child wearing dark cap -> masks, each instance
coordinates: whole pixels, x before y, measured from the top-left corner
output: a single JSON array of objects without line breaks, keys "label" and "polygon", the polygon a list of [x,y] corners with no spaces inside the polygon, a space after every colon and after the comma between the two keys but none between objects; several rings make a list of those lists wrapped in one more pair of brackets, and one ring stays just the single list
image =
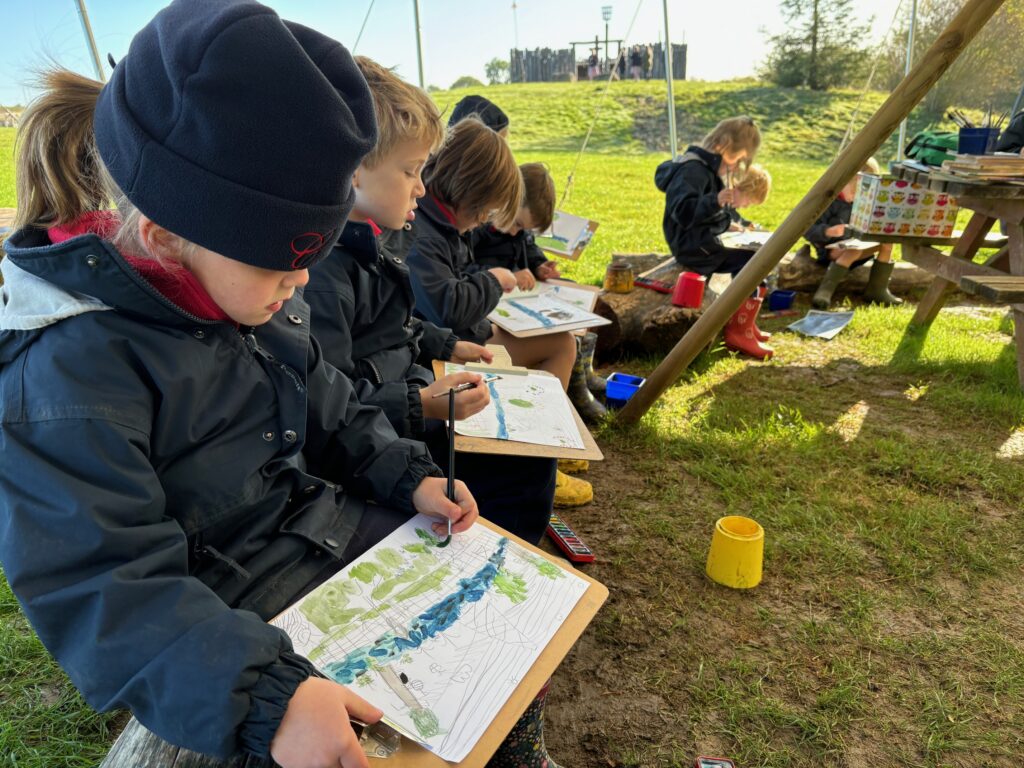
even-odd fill
[{"label": "child wearing dark cap", "polygon": [[509,118],[497,105],[484,97],[477,95],[469,95],[460,100],[454,108],[450,116],[448,126],[453,127],[462,120],[470,116],[475,116],[486,125],[504,138],[508,139],[509,127]]},{"label": "child wearing dark cap", "polygon": [[[438,517],[437,530],[465,531],[477,517],[476,502],[461,482],[452,502],[445,497],[445,479],[422,443],[399,437],[380,409],[359,403],[349,380],[327,362],[310,332],[309,311],[299,291],[338,238],[352,204],[351,176],[377,139],[371,95],[346,48],[249,0],[176,0],[137,34],[106,85],[60,70],[46,76],[47,91],[26,111],[19,130],[17,230],[6,240],[0,318],[0,438],[8,471],[0,472],[0,563],[33,628],[93,708],[127,708],[151,731],[176,745],[225,758],[240,751],[272,756],[283,768],[368,765],[349,718],[375,722],[382,713],[347,688],[317,676],[311,663],[294,652],[287,634],[265,622],[419,511]],[[295,117],[313,105],[318,113],[295,142]]]}]

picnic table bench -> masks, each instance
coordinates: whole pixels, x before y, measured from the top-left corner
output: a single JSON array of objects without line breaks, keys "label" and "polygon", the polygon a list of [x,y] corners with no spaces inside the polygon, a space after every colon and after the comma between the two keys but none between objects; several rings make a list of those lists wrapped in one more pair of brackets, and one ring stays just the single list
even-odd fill
[{"label": "picnic table bench", "polygon": [[[1019,382],[1024,390],[1024,184],[991,183],[951,180],[946,173],[933,176],[925,171],[896,164],[893,168],[894,175],[932,190],[946,192],[956,197],[958,204],[973,213],[962,233],[952,238],[903,237],[896,235],[863,234],[864,239],[901,244],[904,258],[936,276],[919,303],[910,326],[927,329],[944,306],[951,291],[957,287],[992,302],[1009,305],[1013,314]],[[981,248],[995,248],[996,252],[980,263],[973,260]],[[1006,228],[1005,236],[991,230],[1000,219]],[[942,246],[953,246],[948,254],[937,249]]]}]

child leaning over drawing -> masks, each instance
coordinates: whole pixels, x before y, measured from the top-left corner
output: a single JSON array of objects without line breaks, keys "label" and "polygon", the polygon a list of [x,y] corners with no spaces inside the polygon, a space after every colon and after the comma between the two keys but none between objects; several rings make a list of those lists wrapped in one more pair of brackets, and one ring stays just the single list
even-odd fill
[{"label": "child leaning over drawing", "polygon": [[[413,241],[407,256],[417,315],[440,326],[449,327],[463,340],[504,345],[515,365],[548,371],[558,377],[564,389],[568,384],[576,355],[576,344],[570,332],[520,338],[493,326],[486,316],[495,308],[503,292],[515,289],[515,278],[509,269],[498,267],[471,273],[472,255],[466,236],[470,230],[490,221],[504,228],[514,223],[522,203],[522,177],[505,140],[474,117],[468,117],[451,128],[442,147],[428,160],[423,172],[426,194],[421,198],[412,231]],[[556,506],[577,506],[593,499],[590,483],[557,472]]]},{"label": "child leaning over drawing", "polygon": [[519,166],[523,181],[523,202],[512,225],[501,229],[491,223],[473,229],[469,235],[475,269],[501,267],[512,271],[519,289],[527,291],[534,289],[537,281],[560,277],[558,263],[548,259],[534,241],[535,234],[550,229],[555,209],[555,184],[547,168],[543,163],[526,163]]},{"label": "child leaning over drawing", "polygon": [[[326,362],[310,333],[308,307],[299,294],[313,264],[327,255],[351,208],[351,174],[377,138],[370,95],[347,50],[335,41],[246,0],[177,0],[138,33],[105,86],[66,71],[48,74],[46,92],[27,110],[19,131],[17,231],[6,241],[0,325],[0,437],[8,470],[0,474],[0,559],[12,589],[40,638],[93,708],[128,708],[145,726],[174,744],[223,757],[242,751],[271,756],[283,767],[368,766],[349,719],[377,720],[381,712],[343,686],[315,676],[312,665],[268,619],[419,511],[455,521],[455,530],[466,530],[478,515],[472,495],[458,482],[455,503],[445,498],[445,480],[421,442],[399,438],[379,409],[358,403],[349,380]],[[294,141],[294,118],[313,103],[319,119],[304,126],[302,141]],[[116,199],[119,215],[101,210]]]},{"label": "child leaning over drawing", "polygon": [[[400,435],[424,440],[442,468],[447,469],[447,440],[443,421],[448,415],[448,399],[434,396],[462,382],[480,383],[480,374],[460,373],[434,380],[430,362],[435,359],[465,361],[492,357],[480,344],[459,340],[450,330],[414,317],[409,271],[402,258],[382,253],[377,236],[383,229],[396,229],[415,217],[416,201],[424,192],[419,173],[432,150],[442,142],[444,131],[436,105],[424,91],[406,83],[374,61],[359,56],[356,61],[372,92],[379,134],[378,143],[359,165],[353,177],[355,204],[337,246],[312,274],[303,296],[311,307],[313,332],[323,346],[325,359],[352,378],[361,402],[380,405]],[[545,531],[551,513],[555,479],[555,460],[465,453],[458,460],[459,476],[467,483],[485,518],[536,544]],[[477,386],[456,395],[456,418],[465,418],[484,408],[489,402],[487,386]]]},{"label": "child leaning over drawing", "polygon": [[[812,299],[814,308],[824,310],[830,306],[834,291],[854,268],[874,259],[863,296],[866,301],[884,305],[898,305],[903,301],[892,295],[888,287],[894,267],[892,260],[892,243],[876,244],[872,247],[827,247],[851,237],[847,232],[858,180],[857,175],[846,183],[835,199],[804,236],[814,249],[817,261],[828,268]],[[873,158],[869,158],[860,173],[879,174],[879,165]]]},{"label": "child leaning over drawing", "polygon": [[[760,132],[750,117],[734,117],[722,121],[697,145],[690,145],[683,155],[660,164],[655,173],[655,185],[666,194],[663,229],[666,240],[676,261],[687,270],[709,277],[716,273],[737,274],[753,256],[754,251],[725,247],[718,236],[730,229],[733,220],[731,210],[748,205],[745,194],[734,187],[733,180],[740,177],[752,161],[760,145]],[[760,340],[767,337],[756,327],[756,318],[761,306],[761,298],[755,295],[747,299],[728,322],[724,332],[726,347],[762,359],[770,358],[774,351]]]},{"label": "child leaning over drawing", "polygon": [[[540,163],[527,163],[520,166],[524,184],[524,201],[512,226],[502,229],[492,223],[474,229],[469,236],[474,262],[469,266],[470,270],[493,267],[503,267],[511,270],[516,278],[518,288],[531,291],[536,285],[535,279],[559,278],[558,264],[548,259],[534,241],[534,233],[547,230],[551,225],[555,212],[555,186],[546,166]],[[574,334],[577,352],[567,391],[572,402],[583,419],[590,423],[599,422],[606,414],[606,408],[593,394],[605,392],[606,381],[593,371],[593,360],[597,337],[595,333]]]}]

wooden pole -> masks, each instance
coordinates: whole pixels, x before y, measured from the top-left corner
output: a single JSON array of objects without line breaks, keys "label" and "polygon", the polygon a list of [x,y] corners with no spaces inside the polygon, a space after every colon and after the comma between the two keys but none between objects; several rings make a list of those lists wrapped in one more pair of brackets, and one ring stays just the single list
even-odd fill
[{"label": "wooden pole", "polygon": [[844,186],[897,128],[900,122],[926,94],[1002,4],[1004,0],[968,0],[916,66],[905,77],[860,132],[838,156],[804,197],[720,296],[678,342],[618,415],[617,421],[627,424],[635,424],[693,360],[712,340],[730,317],[821,214]]}]

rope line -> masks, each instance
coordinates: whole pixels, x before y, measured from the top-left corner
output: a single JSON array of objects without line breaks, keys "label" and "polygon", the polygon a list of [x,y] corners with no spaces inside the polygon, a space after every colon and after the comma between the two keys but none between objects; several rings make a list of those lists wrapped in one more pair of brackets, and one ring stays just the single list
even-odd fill
[{"label": "rope line", "polygon": [[358,46],[374,6],[375,0],[370,0],[369,6],[366,13],[358,34],[351,50],[351,54],[354,55]]}]

